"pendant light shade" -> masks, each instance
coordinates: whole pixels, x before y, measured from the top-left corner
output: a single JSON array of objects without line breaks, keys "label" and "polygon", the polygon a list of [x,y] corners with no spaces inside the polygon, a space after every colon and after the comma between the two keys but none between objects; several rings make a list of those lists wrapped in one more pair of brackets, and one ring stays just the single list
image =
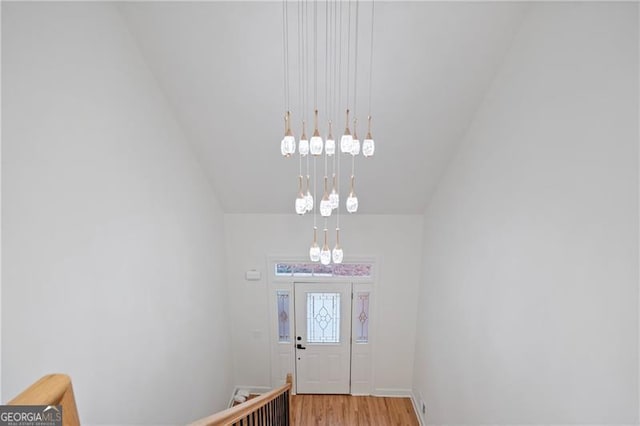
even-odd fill
[{"label": "pendant light shade", "polygon": [[311,139],[310,144],[310,151],[312,155],[317,156],[321,155],[323,150],[323,141],[319,134],[318,125],[318,111],[316,108],[315,113],[315,125],[314,132]]},{"label": "pendant light shade", "polygon": [[306,211],[309,212],[313,211],[314,203],[314,198],[311,193],[310,190],[310,184],[309,186],[310,177],[308,174],[306,177],[306,192],[305,197],[306,207]]},{"label": "pendant light shade", "polygon": [[325,227],[324,232],[324,244],[321,250],[320,255],[320,260],[321,264],[326,265],[330,264],[332,255],[330,250],[328,246],[327,237],[328,231]]},{"label": "pendant light shade", "polygon": [[321,202],[320,209],[320,213],[322,217],[327,217],[331,216],[332,208],[331,209],[331,204],[329,200],[323,198]]},{"label": "pendant light shade", "polygon": [[319,135],[315,135],[311,137],[310,146],[310,151],[312,155],[318,156],[322,154],[323,147],[323,143],[322,139]]},{"label": "pendant light shade", "polygon": [[333,249],[332,253],[332,257],[333,263],[337,264],[341,264],[344,256],[342,248],[341,248],[337,246]]},{"label": "pendant light shade", "polygon": [[353,137],[352,136],[349,127],[349,111],[347,108],[346,113],[346,127],[344,133],[341,138],[340,147],[342,153],[351,153]]},{"label": "pendant light shade", "polygon": [[366,139],[363,142],[362,148],[362,152],[364,157],[370,157],[374,155],[375,149],[375,144],[373,139],[368,135]]},{"label": "pendant light shade", "polygon": [[349,196],[347,199],[346,204],[346,209],[349,213],[353,213],[357,212],[358,208],[358,199],[356,195],[355,196],[354,185],[354,181],[355,177],[351,175],[351,188]]},{"label": "pendant light shade", "polygon": [[327,188],[327,178],[325,175],[324,182],[324,192],[323,197],[320,204],[320,213],[322,217],[327,217],[331,216],[332,208]]},{"label": "pendant light shade", "polygon": [[336,227],[336,244],[332,251],[332,257],[333,263],[337,264],[341,264],[343,260],[344,254],[342,249],[340,246],[339,235],[340,229]]},{"label": "pendant light shade", "polygon": [[331,156],[335,154],[335,140],[331,139],[327,139],[325,148],[327,156]]},{"label": "pendant light shade", "polygon": [[309,251],[310,259],[312,262],[316,262],[320,261],[320,256],[321,250],[317,243],[313,243],[315,244],[311,246]]},{"label": "pendant light shade", "polygon": [[320,253],[321,251],[319,246],[317,243],[317,227],[314,227],[314,234],[313,241],[310,247],[309,252],[309,256],[311,261],[314,262],[318,262],[320,259]]},{"label": "pendant light shade", "polygon": [[333,176],[333,186],[330,194],[329,195],[329,199],[331,207],[334,210],[338,208],[339,204],[339,194],[337,188],[337,179],[335,173]]},{"label": "pendant light shade", "polygon": [[306,135],[305,124],[303,120],[302,127],[302,134],[299,143],[299,152],[301,156],[305,156],[309,154],[309,142]]},{"label": "pendant light shade", "polygon": [[360,141],[354,135],[354,138],[352,142],[351,155],[355,156],[359,155],[360,151]]},{"label": "pendant light shade", "polygon": [[335,154],[336,146],[335,141],[332,134],[332,123],[330,120],[328,124],[329,126],[329,133],[326,140],[325,148],[325,152],[327,156],[332,156]]},{"label": "pendant light shade", "polygon": [[286,157],[289,157],[295,153],[295,145],[296,147],[295,138],[291,130],[290,125],[290,113],[288,110],[285,115],[285,134],[281,142],[281,154]]},{"label": "pendant light shade", "polygon": [[302,191],[302,187],[303,177],[299,175],[299,187],[298,196],[295,201],[295,210],[297,214],[302,215],[306,213],[307,209],[307,202],[305,196]]},{"label": "pendant light shade", "polygon": [[356,195],[352,192],[347,199],[346,204],[346,208],[349,213],[353,213],[357,212],[358,208],[358,199]]},{"label": "pendant light shade", "polygon": [[299,215],[304,215],[306,212],[306,201],[304,197],[305,196],[299,196],[296,200],[295,206],[296,212]]},{"label": "pendant light shade", "polygon": [[341,145],[341,152],[344,153],[351,153],[353,137],[349,134],[344,134],[341,138],[340,147]]},{"label": "pendant light shade", "polygon": [[351,155],[356,156],[360,153],[360,142],[357,135],[357,121],[358,120],[354,119],[354,132],[352,140]]},{"label": "pendant light shade", "polygon": [[371,133],[371,115],[368,118],[368,132],[362,146],[362,152],[364,157],[370,157],[374,155],[375,149],[375,145],[374,140]]}]

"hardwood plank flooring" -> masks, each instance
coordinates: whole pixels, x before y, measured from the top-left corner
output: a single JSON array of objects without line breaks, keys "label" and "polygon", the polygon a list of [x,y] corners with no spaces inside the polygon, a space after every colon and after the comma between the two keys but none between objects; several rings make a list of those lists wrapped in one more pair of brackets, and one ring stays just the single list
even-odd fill
[{"label": "hardwood plank flooring", "polygon": [[349,426],[353,425],[368,426],[389,426],[393,425],[412,426],[419,425],[413,406],[409,398],[382,397],[339,395],[292,395],[292,426],[313,426],[317,425],[338,426]]}]

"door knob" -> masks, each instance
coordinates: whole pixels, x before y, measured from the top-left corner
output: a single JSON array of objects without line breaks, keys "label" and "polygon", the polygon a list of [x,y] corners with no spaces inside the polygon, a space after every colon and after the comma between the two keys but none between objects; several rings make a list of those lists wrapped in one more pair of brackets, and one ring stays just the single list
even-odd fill
[{"label": "door knob", "polygon": [[301,349],[303,350],[307,348],[298,343],[296,346],[297,349]]}]

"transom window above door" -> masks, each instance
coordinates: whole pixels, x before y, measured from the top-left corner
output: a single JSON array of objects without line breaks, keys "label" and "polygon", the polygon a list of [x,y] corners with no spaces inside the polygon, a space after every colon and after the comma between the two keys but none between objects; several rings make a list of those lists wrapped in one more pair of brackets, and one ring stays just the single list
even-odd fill
[{"label": "transom window above door", "polygon": [[367,278],[372,277],[373,264],[369,263],[350,263],[323,265],[321,264],[301,262],[279,262],[275,264],[275,275],[279,277],[352,277]]}]

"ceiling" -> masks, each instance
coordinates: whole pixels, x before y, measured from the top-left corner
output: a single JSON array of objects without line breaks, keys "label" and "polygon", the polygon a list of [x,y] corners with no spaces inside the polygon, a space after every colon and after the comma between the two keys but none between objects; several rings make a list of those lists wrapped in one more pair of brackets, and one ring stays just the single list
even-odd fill
[{"label": "ceiling", "polygon": [[[283,63],[282,2],[121,2],[118,7],[208,176],[224,211],[228,213],[293,213],[297,189],[298,159],[284,159],[278,151],[283,132]],[[377,155],[368,159],[358,157],[356,163],[356,188],[362,213],[383,214],[422,213],[443,172],[464,135],[526,12],[526,6],[521,3],[490,2],[375,2],[375,17],[372,93],[373,131]],[[362,1],[360,5],[358,96],[361,139],[365,132],[364,124],[368,102],[368,76],[371,2]],[[300,113],[297,90],[297,1],[288,4],[291,103],[296,135],[300,134]],[[319,0],[320,20],[319,63],[324,64],[324,2]],[[319,109],[324,113],[324,67],[319,74]],[[343,189],[352,162],[342,158]],[[344,108],[341,104],[335,137],[344,126]],[[323,161],[318,161],[318,170],[323,170]]]}]

